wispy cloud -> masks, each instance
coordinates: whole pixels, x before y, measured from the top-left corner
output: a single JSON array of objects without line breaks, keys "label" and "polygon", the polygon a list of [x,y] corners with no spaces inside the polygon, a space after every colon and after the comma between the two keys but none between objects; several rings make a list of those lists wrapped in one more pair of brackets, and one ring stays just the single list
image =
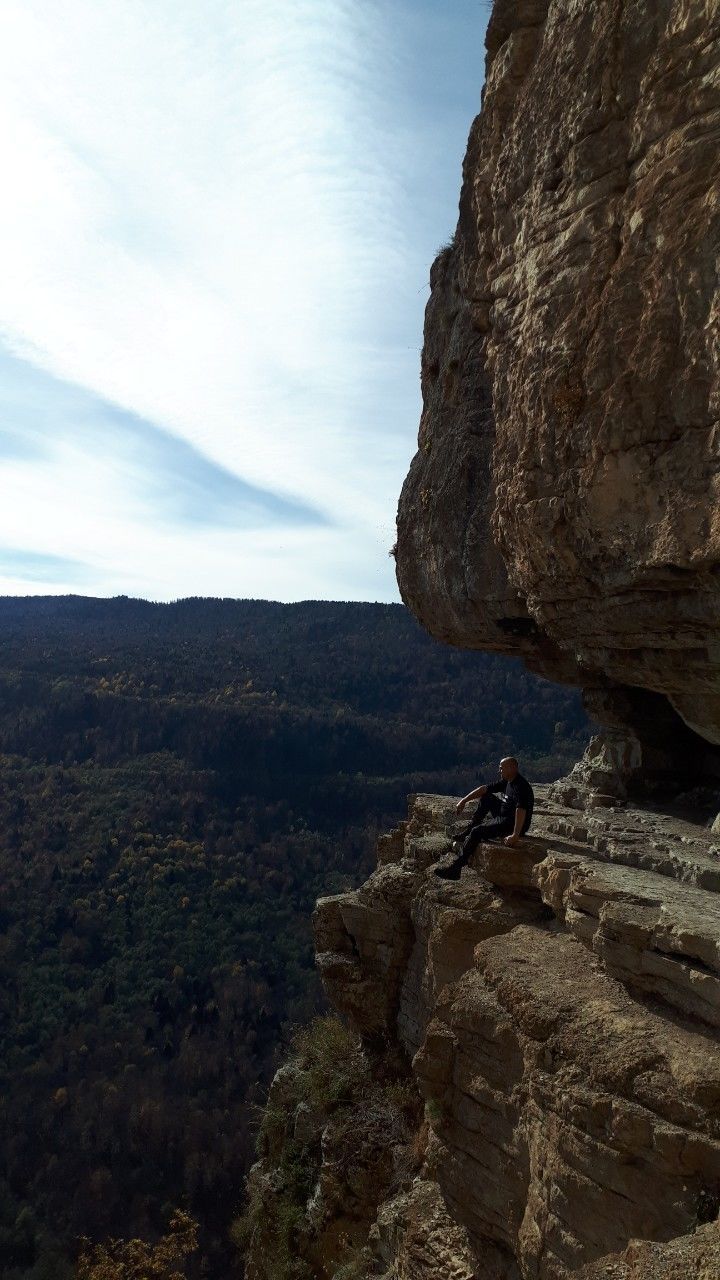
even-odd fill
[{"label": "wispy cloud", "polygon": [[[256,539],[243,553],[249,582],[267,573],[265,595],[298,590],[298,565],[306,566],[307,589],[326,582],[317,594],[393,592],[384,550],[391,541],[396,492],[413,445],[417,413],[417,358],[427,264],[453,219],[454,186],[439,200],[428,158],[442,157],[452,127],[455,176],[480,71],[481,30],[469,4],[448,5],[445,26],[429,4],[301,0],[72,0],[54,8],[40,0],[4,0],[0,17],[0,163],[6,194],[0,205],[0,329],[8,349],[58,380],[94,395],[95,452],[76,432],[55,422],[55,447],[38,460],[42,440],[0,421],[3,482],[19,494],[60,494],[69,477],[82,510],[62,508],[63,536],[96,518],[114,558],[155,539],[152,521],[202,524],[207,495],[214,494],[216,523],[233,526],[232,508],[272,518],[277,527],[271,556]],[[453,23],[476,32],[477,54],[463,90],[415,80],[412,58],[463,40]],[[107,414],[97,415],[97,401],[124,411],[108,467]],[[320,512],[326,528],[306,529],[307,546],[297,531]],[[166,587],[153,576],[153,591],[172,593],[180,567]],[[331,568],[348,543],[347,571]],[[187,548],[178,541],[175,552],[189,574]],[[147,560],[135,564],[138,591]],[[26,529],[19,527],[14,538],[27,546]]]},{"label": "wispy cloud", "polygon": [[103,401],[93,393],[61,381],[0,349],[0,458],[43,460],[47,466],[60,462],[70,449],[80,470],[86,465],[105,468],[116,494],[132,493],[151,524],[225,526],[254,529],[276,524],[291,527],[301,524],[327,525],[327,517],[309,505],[250,484],[221,465],[212,461],[188,442],[120,407]]},{"label": "wispy cloud", "polygon": [[59,579],[69,584],[82,585],[92,581],[94,574],[92,567],[86,563],[47,553],[37,553],[9,547],[0,546],[0,576],[10,581],[48,583]]}]

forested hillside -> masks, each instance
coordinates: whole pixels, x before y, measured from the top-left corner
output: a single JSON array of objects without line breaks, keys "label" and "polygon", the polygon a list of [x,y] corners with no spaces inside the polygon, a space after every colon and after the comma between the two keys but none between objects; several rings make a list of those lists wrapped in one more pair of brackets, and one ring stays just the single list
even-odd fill
[{"label": "forested hillside", "polygon": [[401,606],[310,602],[297,605],[196,599],[172,604],[70,598],[0,599],[0,1278],[6,1280],[60,1280],[71,1275],[78,1237],[137,1234],[151,1238],[165,1229],[172,1205],[189,1209],[200,1221],[201,1245],[193,1276],[236,1274],[228,1224],[241,1205],[244,1172],[253,1156],[254,1112],[289,1029],[321,1007],[312,961],[309,918],[316,896],[362,881],[370,868],[375,835],[403,816],[408,791],[463,791],[496,769],[501,754],[517,753],[531,780],[557,777],[577,757],[589,732],[576,692],[533,678],[517,662],[445,648],[430,639]]}]

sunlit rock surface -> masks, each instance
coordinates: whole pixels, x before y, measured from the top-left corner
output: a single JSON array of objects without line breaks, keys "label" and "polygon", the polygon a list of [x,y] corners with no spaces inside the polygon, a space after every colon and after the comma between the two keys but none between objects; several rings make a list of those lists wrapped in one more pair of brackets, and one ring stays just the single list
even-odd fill
[{"label": "sunlit rock surface", "polygon": [[361,1034],[379,1066],[404,1057],[426,1104],[427,1139],[422,1171],[380,1208],[370,1235],[374,1263],[363,1274],[430,1280],[445,1275],[477,1280],[551,1280],[568,1275],[640,1277],[640,1259],[648,1259],[648,1276],[676,1276],[674,1258],[717,1258],[717,1235],[697,1229],[717,1217],[720,1195],[720,846],[710,829],[684,816],[642,807],[579,813],[552,800],[549,788],[537,788],[538,808],[532,834],[517,851],[500,844],[482,844],[457,883],[436,878],[459,822],[452,799],[434,796],[413,797],[408,821],[381,844],[379,868],[356,892],[319,900],[314,919],[319,965],[331,1002]]},{"label": "sunlit rock surface", "polygon": [[403,600],[433,634],[456,644],[521,655],[536,671],[582,685],[601,725],[633,729],[646,757],[646,772],[669,776],[681,769],[719,774],[718,755],[707,747],[720,742],[720,586],[718,258],[720,238],[720,8],[714,0],[613,0],[496,0],[488,34],[488,61],[482,111],[472,127],[465,164],[457,234],[433,265],[422,364],[423,409],[418,448],[399,503],[397,565]]},{"label": "sunlit rock surface", "polygon": [[539,792],[532,835],[519,850],[482,844],[457,883],[434,876],[458,826],[453,799],[415,796],[406,822],[379,843],[377,871],[357,891],[319,900],[314,920],[318,965],[331,1003],[361,1036],[376,1073],[403,1071],[425,1100],[425,1119],[414,1139],[394,1143],[398,1176],[358,1217],[370,1224],[352,1270],[334,1268],[332,1254],[317,1253],[317,1280],[607,1280],[714,1280],[720,1273],[720,838],[710,805],[720,780],[720,515],[718,465],[720,437],[720,6],[711,0],[494,0],[482,111],[470,130],[456,235],[433,265],[422,362],[423,409],[417,449],[398,507],[397,569],[402,598],[432,634],[453,644],[520,656],[540,674],[579,685],[600,730],[569,777]]}]

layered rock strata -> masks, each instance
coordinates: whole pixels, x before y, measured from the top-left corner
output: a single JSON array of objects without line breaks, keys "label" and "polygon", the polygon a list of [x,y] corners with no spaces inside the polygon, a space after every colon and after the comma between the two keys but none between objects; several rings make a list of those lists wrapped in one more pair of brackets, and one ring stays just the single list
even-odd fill
[{"label": "layered rock strata", "polygon": [[454,644],[521,655],[535,671],[584,686],[592,713],[605,727],[630,729],[642,748],[646,773],[718,775],[720,732],[720,585],[718,261],[720,235],[720,10],[714,0],[613,0],[495,0],[487,37],[487,68],[482,111],[470,130],[456,236],[433,264],[422,363],[423,408],[418,449],[399,502],[397,576],[404,601],[433,634]]},{"label": "layered rock strata", "polygon": [[423,1280],[451,1275],[473,1280],[558,1280],[569,1275],[635,1277],[646,1258],[649,1276],[679,1276],[677,1258],[717,1258],[716,1218],[720,1204],[720,847],[711,831],[682,817],[643,808],[581,814],[559,804],[541,787],[533,837],[517,850],[482,844],[458,882],[440,880],[433,872],[449,850],[457,821],[451,799],[420,795],[412,800],[408,821],[380,845],[378,869],[358,891],[320,900],[315,917],[318,964],[332,1003],[360,1033],[378,1066],[404,1059],[425,1101],[429,1131],[421,1170],[380,1207],[368,1241],[373,1255],[362,1274]]}]

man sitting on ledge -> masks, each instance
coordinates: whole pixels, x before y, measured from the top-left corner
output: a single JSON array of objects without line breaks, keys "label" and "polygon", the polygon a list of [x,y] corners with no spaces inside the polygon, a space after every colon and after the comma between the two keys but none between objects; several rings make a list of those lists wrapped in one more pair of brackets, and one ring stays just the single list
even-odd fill
[{"label": "man sitting on ledge", "polygon": [[[480,786],[461,799],[456,806],[459,814],[471,800],[481,798],[470,826],[461,836],[462,842],[461,852],[450,864],[437,869],[435,874],[441,878],[453,880],[460,878],[461,869],[481,842],[505,837],[505,843],[512,847],[517,846],[521,836],[527,832],[531,822],[534,804],[534,796],[531,786],[520,773],[517,758],[507,757],[500,761],[500,779],[497,783]],[[485,824],[484,820],[490,814],[495,820]]]}]

